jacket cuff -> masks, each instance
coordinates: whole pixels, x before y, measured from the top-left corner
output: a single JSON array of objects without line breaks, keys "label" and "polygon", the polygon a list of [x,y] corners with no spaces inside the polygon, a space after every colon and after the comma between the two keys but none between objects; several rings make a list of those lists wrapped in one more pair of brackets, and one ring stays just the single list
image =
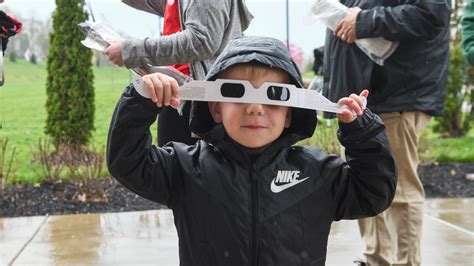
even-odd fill
[{"label": "jacket cuff", "polygon": [[365,128],[373,123],[378,117],[378,116],[373,113],[372,113],[367,107],[362,116],[359,117],[353,121],[349,123],[345,123],[339,122],[339,128],[341,131],[342,135],[347,135]]},{"label": "jacket cuff", "polygon": [[363,10],[358,13],[356,20],[356,38],[358,39],[362,39],[372,37],[371,33],[373,30],[375,10],[371,9],[372,10]]},{"label": "jacket cuff", "polygon": [[134,88],[133,84],[129,84],[125,89],[125,90],[122,95],[124,97],[129,98],[133,98],[133,102],[134,101],[138,102],[139,105],[144,107],[147,110],[158,113],[160,112],[162,108],[157,107],[156,105],[151,99],[144,97],[138,93],[136,89]]},{"label": "jacket cuff", "polygon": [[147,62],[145,54],[145,42],[144,40],[134,39],[124,40],[123,44],[122,45],[122,57],[124,65],[129,69],[131,69],[136,67],[145,66]]}]

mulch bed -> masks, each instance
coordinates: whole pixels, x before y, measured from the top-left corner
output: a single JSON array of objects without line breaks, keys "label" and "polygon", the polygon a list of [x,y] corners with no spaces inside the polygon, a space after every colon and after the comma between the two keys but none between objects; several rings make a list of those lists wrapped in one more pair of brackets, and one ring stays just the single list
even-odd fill
[{"label": "mulch bed", "polygon": [[143,198],[130,191],[113,179],[109,178],[104,180],[96,181],[91,186],[100,187],[105,191],[106,198],[94,201],[83,202],[78,196],[79,191],[78,185],[71,182],[58,182],[44,181],[38,186],[30,184],[19,186],[6,186],[3,192],[3,202],[1,209],[0,217],[12,217],[27,216],[68,214],[89,213],[119,212],[130,211],[150,210],[163,208],[163,206]]},{"label": "mulch bed", "polygon": [[[142,198],[131,192],[113,179],[105,179],[92,183],[93,188],[102,188],[105,192],[106,197],[93,201],[89,201],[85,202],[78,197],[79,190],[77,185],[70,182],[58,182],[44,181],[38,186],[31,184],[19,186],[6,186],[3,192],[3,199],[1,210],[0,217],[8,217],[67,214],[88,213],[118,212],[129,211],[151,210],[163,208],[162,206]],[[474,197],[474,180],[469,180],[465,179],[466,174],[470,173],[474,173],[474,163],[454,164],[442,164],[433,164],[421,165],[419,168],[420,177],[425,187],[426,195],[429,198],[464,197]]]},{"label": "mulch bed", "polygon": [[462,197],[460,198],[474,197],[474,180],[469,180],[465,178],[467,174],[474,174],[474,163],[444,163],[436,164],[433,163],[419,166],[418,171],[421,180],[424,186],[427,199],[428,198],[443,198]]}]

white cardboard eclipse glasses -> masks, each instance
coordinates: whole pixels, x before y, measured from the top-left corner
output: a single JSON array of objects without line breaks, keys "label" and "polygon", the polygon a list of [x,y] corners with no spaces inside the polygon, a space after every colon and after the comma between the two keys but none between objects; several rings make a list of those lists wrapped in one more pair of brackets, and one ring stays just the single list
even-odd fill
[{"label": "white cardboard eclipse glasses", "polygon": [[[291,84],[286,84],[265,82],[258,88],[254,88],[250,82],[246,80],[238,80],[218,79],[215,81],[193,81],[186,83],[180,87],[180,100],[211,102],[255,103],[260,104],[275,105],[293,107],[316,110],[334,113],[341,113],[343,109],[348,109],[346,105],[341,105],[332,102],[316,91],[298,88]],[[151,98],[144,86],[142,77],[134,73],[132,83],[139,94],[147,98]],[[366,100],[363,96],[364,108],[366,105]]]}]

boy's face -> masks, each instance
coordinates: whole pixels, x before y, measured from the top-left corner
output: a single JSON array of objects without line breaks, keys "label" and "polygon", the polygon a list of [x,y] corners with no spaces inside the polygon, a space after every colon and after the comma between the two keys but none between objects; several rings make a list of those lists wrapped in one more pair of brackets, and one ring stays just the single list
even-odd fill
[{"label": "boy's face", "polygon": [[[282,131],[290,125],[291,121],[291,115],[288,107],[258,104],[230,103],[210,102],[209,107],[212,117],[216,123],[222,123],[228,135],[235,141],[245,147],[250,148],[260,148],[274,141],[281,135]],[[255,88],[259,88],[263,82],[288,83],[288,77],[280,71],[269,70],[249,80]],[[248,80],[248,75],[244,72],[237,69],[230,69],[218,78],[241,80]]]}]

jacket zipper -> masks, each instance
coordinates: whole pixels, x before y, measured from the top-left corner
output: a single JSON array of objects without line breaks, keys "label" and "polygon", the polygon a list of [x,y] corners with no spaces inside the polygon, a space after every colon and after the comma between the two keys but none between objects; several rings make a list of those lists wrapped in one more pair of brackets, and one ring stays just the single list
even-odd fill
[{"label": "jacket zipper", "polygon": [[251,266],[258,266],[259,246],[258,242],[259,236],[259,212],[258,208],[259,206],[258,191],[258,187],[257,168],[255,163],[252,164],[251,183],[251,189],[252,197],[251,195],[252,214],[251,218],[252,222],[251,253]]}]

